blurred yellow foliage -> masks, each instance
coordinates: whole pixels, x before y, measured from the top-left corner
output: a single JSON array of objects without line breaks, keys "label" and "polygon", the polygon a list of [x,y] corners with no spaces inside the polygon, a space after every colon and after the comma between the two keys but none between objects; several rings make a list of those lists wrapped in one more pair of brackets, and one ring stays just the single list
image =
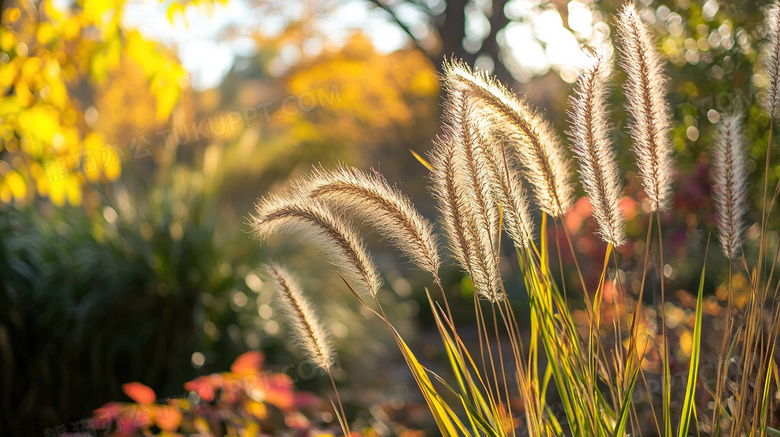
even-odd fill
[{"label": "blurred yellow foliage", "polygon": [[716,291],[716,296],[720,301],[724,302],[728,299],[729,291],[731,294],[733,304],[739,311],[743,310],[750,300],[751,296],[750,279],[745,275],[741,273],[734,273],[730,291],[728,285],[720,285]]},{"label": "blurred yellow foliage", "polygon": [[150,138],[154,138],[152,132],[161,129],[167,122],[160,121],[155,111],[150,109],[155,107],[156,97],[150,88],[144,69],[128,56],[123,56],[116,71],[98,85],[94,97],[94,109],[88,109],[85,114],[92,123],[92,127],[101,133],[107,141],[113,144],[127,145],[131,143],[132,139],[140,135],[146,135]]},{"label": "blurred yellow foliage", "polygon": [[[198,97],[197,107],[207,113],[242,110],[246,129],[231,138],[224,136],[210,146],[205,160],[224,178],[233,181],[237,195],[256,196],[247,180],[267,178],[264,183],[304,169],[315,163],[327,165],[340,161],[363,167],[381,162],[383,172],[392,179],[418,167],[414,157],[406,149],[427,150],[439,124],[439,87],[435,67],[424,54],[411,48],[388,53],[379,52],[364,34],[356,33],[349,38],[344,46],[326,48],[319,54],[301,58],[280,77],[246,78],[237,73],[220,89],[202,93]],[[286,43],[300,42],[304,36],[296,25],[277,36],[277,40],[261,39],[256,43],[272,53],[283,52]],[[381,154],[396,153],[401,149],[403,158],[387,159]],[[215,100],[219,100],[219,108],[215,108]]]},{"label": "blurred yellow foliage", "polygon": [[123,30],[121,18],[125,0],[78,0],[67,6],[47,0],[38,3],[22,2],[9,5],[3,11],[0,39],[0,88],[3,96],[0,100],[0,202],[25,202],[37,194],[47,196],[57,205],[81,203],[82,188],[85,183],[116,179],[120,175],[121,150],[106,144],[107,135],[96,128],[86,111],[96,109],[88,103],[93,90],[114,73],[125,58],[140,66],[156,107],[154,113],[157,121],[167,119],[179,99],[184,82],[185,72],[176,59],[153,42],[145,40],[138,32]]},{"label": "blurred yellow foliage", "polygon": [[357,159],[370,162],[376,158],[373,153],[389,144],[406,144],[410,147],[427,146],[431,132],[435,131],[438,118],[437,99],[439,88],[435,67],[421,52],[412,50],[401,50],[388,54],[378,53],[365,35],[355,34],[340,51],[327,52],[315,58],[300,63],[286,76],[288,101],[282,103],[270,117],[272,126],[289,133],[285,139],[289,149],[304,146],[325,146],[333,153],[340,148],[340,156],[347,159],[349,152],[358,153]]},{"label": "blurred yellow foliage", "polygon": [[[345,120],[355,127],[359,124],[363,129],[373,129],[396,125],[407,127],[415,123],[418,117],[425,116],[421,111],[429,110],[427,99],[438,95],[438,81],[433,65],[418,51],[401,51],[386,55],[377,53],[369,40],[363,34],[356,34],[340,52],[326,55],[310,64],[305,65],[293,72],[288,81],[288,89],[292,96],[321,89],[337,91],[341,101],[329,108],[334,114],[334,121]],[[422,97],[422,105],[417,104]],[[329,102],[317,102],[324,105]]]}]

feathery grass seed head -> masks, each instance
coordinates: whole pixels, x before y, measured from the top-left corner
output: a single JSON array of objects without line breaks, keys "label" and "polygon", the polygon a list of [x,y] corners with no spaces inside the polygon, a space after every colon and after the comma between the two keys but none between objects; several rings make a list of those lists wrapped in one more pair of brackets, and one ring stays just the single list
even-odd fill
[{"label": "feathery grass seed head", "polygon": [[406,254],[408,258],[421,268],[436,275],[440,265],[437,245],[431,224],[419,214],[407,197],[397,189],[390,186],[379,173],[367,174],[357,169],[348,167],[340,167],[335,170],[329,171],[317,169],[299,185],[299,190],[310,198],[321,199],[337,210],[358,216],[372,224],[382,236],[390,241]]},{"label": "feathery grass seed head", "polygon": [[328,253],[330,262],[343,271],[347,277],[358,280],[374,298],[382,284],[376,268],[357,233],[344,221],[338,216],[332,213],[322,202],[308,198],[302,197],[298,194],[287,194],[285,195],[273,195],[263,199],[258,203],[252,225],[256,237],[261,240],[266,240],[278,234],[293,234],[312,242]]},{"label": "feathery grass seed head", "polygon": [[[476,132],[480,151],[486,167],[488,181],[495,201],[500,205],[503,223],[503,229],[517,247],[527,247],[532,243],[534,226],[528,199],[517,168],[514,162],[507,157],[506,143],[501,132],[490,129],[483,129]],[[490,114],[483,114],[482,117],[490,117]]]},{"label": "feathery grass seed head", "polygon": [[762,102],[765,109],[772,118],[776,118],[780,113],[780,4],[776,3],[766,10],[765,17],[765,24],[768,30],[767,39],[761,48],[761,56],[766,74],[768,78],[768,83],[764,98]]},{"label": "feathery grass seed head", "polygon": [[461,61],[451,61],[444,65],[444,82],[450,93],[457,91],[465,93],[470,103],[484,111],[489,111],[492,115],[493,128],[510,137],[516,153],[528,179],[534,187],[534,193],[538,204],[543,211],[553,216],[561,216],[570,208],[574,201],[574,189],[571,179],[571,161],[567,155],[551,124],[527,103],[516,96],[501,84],[483,72],[474,72]]},{"label": "feathery grass seed head", "polygon": [[599,226],[599,233],[603,239],[617,247],[625,243],[624,218],[620,210],[621,185],[619,172],[611,142],[609,116],[607,107],[608,83],[611,73],[612,58],[601,54],[596,54],[591,57],[592,62],[579,76],[574,96],[571,100],[572,109],[570,113],[571,125],[569,134],[575,154],[579,162],[581,181],[593,209],[593,214]]},{"label": "feathery grass seed head", "polygon": [[300,340],[303,350],[309,357],[314,364],[323,369],[328,370],[334,361],[334,354],[326,331],[323,327],[304,295],[298,282],[291,276],[287,270],[274,263],[264,266],[278,292],[280,307]]},{"label": "feathery grass seed head", "polygon": [[444,135],[436,140],[435,148],[428,157],[433,169],[430,175],[431,181],[431,192],[438,202],[438,208],[442,218],[442,223],[448,236],[449,246],[454,257],[467,272],[471,271],[469,251],[470,244],[464,223],[466,219],[463,208],[464,203],[463,194],[455,182],[455,150],[451,145],[451,141],[448,137],[449,133],[445,131]]},{"label": "feathery grass seed head", "polygon": [[463,92],[453,91],[445,107],[444,131],[432,159],[434,166],[433,178],[435,194],[439,199],[440,207],[455,255],[472,279],[476,290],[481,296],[494,301],[500,299],[500,275],[498,271],[498,259],[493,245],[498,232],[497,227],[498,212],[492,194],[484,157],[483,145],[479,141],[477,131],[478,127],[474,126],[468,103]]},{"label": "feathery grass seed head", "polygon": [[662,61],[654,46],[649,28],[642,22],[634,5],[630,3],[623,7],[618,17],[618,33],[621,40],[622,65],[628,75],[625,85],[627,109],[632,118],[629,131],[634,143],[633,148],[637,156],[637,163],[645,191],[651,201],[652,210],[664,211],[669,208],[672,195],[672,181],[674,173],[671,142],[669,138],[670,120],[670,111],[665,97],[667,80],[663,70]]},{"label": "feathery grass seed head", "polygon": [[741,235],[744,227],[743,220],[747,205],[747,182],[746,159],[744,142],[741,131],[742,127],[742,120],[740,115],[727,115],[722,118],[719,124],[719,137],[714,145],[712,175],[714,182],[713,194],[716,210],[719,238],[724,252],[729,259],[733,259],[738,256],[741,245]]}]

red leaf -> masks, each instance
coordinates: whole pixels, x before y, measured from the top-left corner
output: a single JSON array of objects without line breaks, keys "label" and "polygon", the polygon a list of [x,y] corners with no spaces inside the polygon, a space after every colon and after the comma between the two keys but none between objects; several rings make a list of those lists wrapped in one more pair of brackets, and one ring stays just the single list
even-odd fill
[{"label": "red leaf", "polygon": [[250,351],[241,355],[235,360],[231,366],[231,372],[239,375],[259,372],[264,361],[264,357],[262,353],[258,351]]},{"label": "red leaf", "polygon": [[195,391],[205,402],[210,402],[214,400],[216,391],[219,386],[223,385],[223,380],[221,375],[204,375],[186,383],[184,386],[187,391]]},{"label": "red leaf", "polygon": [[294,404],[296,409],[306,409],[313,408],[321,404],[321,399],[312,393],[308,392],[299,392],[294,394]]},{"label": "red leaf", "polygon": [[140,404],[149,404],[154,402],[156,398],[154,391],[150,388],[138,382],[131,382],[122,385],[122,388],[125,394],[135,401]]},{"label": "red leaf", "polygon": [[109,428],[114,420],[120,415],[121,407],[119,403],[115,402],[110,402],[93,411],[93,418],[97,429],[102,429]]},{"label": "red leaf", "polygon": [[295,405],[295,395],[292,381],[289,376],[282,374],[271,374],[264,380],[265,384],[259,388],[263,390],[264,398],[266,402],[275,406],[283,411],[290,411]]}]

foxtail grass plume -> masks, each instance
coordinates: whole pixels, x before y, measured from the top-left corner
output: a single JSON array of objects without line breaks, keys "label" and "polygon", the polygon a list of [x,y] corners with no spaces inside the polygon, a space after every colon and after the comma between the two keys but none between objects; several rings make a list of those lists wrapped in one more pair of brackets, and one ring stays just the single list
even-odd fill
[{"label": "foxtail grass plume", "polygon": [[501,206],[503,217],[503,228],[518,248],[529,247],[533,239],[534,226],[529,207],[529,202],[516,167],[506,156],[506,151],[503,145],[503,141],[494,137],[490,131],[477,131],[480,143],[484,145],[481,149],[485,150],[485,161],[487,165],[489,181],[495,197]]},{"label": "foxtail grass plume", "polygon": [[479,144],[477,139],[475,126],[471,125],[468,105],[463,92],[451,92],[445,108],[444,134],[439,139],[431,158],[434,169],[432,173],[433,192],[439,201],[439,206],[455,257],[469,274],[479,295],[492,301],[501,300],[498,260],[494,247],[494,237],[497,232],[496,218],[497,214]]},{"label": "foxtail grass plume", "polygon": [[475,233],[479,234],[479,238],[485,238],[492,248],[497,238],[499,213],[492,194],[486,159],[485,143],[481,141],[479,133],[483,131],[484,127],[479,125],[480,120],[475,117],[471,106],[463,93],[451,93],[445,111],[452,121],[452,145],[455,150],[455,160],[456,170],[462,177],[456,179],[456,183],[461,183],[471,212],[476,220]]},{"label": "foxtail grass plume", "polygon": [[479,134],[481,130],[472,114],[470,105],[462,93],[451,93],[447,113],[452,115],[453,127],[456,128],[454,137],[456,183],[461,183],[467,205],[466,212],[471,218],[465,222],[472,241],[472,279],[476,289],[482,292],[483,297],[495,302],[500,299],[500,277],[498,269],[498,259],[495,247],[499,234],[498,228],[499,212],[492,194],[490,181],[485,158],[486,152],[484,143],[479,141]]},{"label": "foxtail grass plume", "polygon": [[593,214],[599,226],[599,233],[603,239],[617,247],[625,243],[624,218],[620,209],[621,186],[619,169],[616,162],[610,134],[609,112],[607,108],[608,83],[612,70],[612,58],[602,54],[595,54],[590,57],[592,62],[579,76],[574,96],[571,100],[572,108],[570,115],[571,121],[570,138],[576,156],[580,165],[580,178],[593,209]]},{"label": "foxtail grass plume", "polygon": [[622,8],[618,20],[618,33],[621,39],[622,65],[628,75],[625,86],[627,102],[627,110],[633,119],[628,129],[634,143],[633,149],[637,156],[637,164],[644,188],[651,202],[651,211],[663,211],[669,208],[672,195],[673,164],[671,143],[669,138],[670,112],[665,96],[667,79],[663,71],[662,61],[654,46],[650,31],[640,18],[634,5],[629,3]]},{"label": "foxtail grass plume", "polygon": [[419,214],[407,197],[397,189],[390,186],[379,173],[367,174],[355,168],[340,167],[336,170],[328,171],[317,168],[298,188],[312,199],[322,199],[337,210],[360,217],[373,225],[381,235],[390,241],[403,252],[419,267],[437,276],[440,263],[437,245],[431,224]]},{"label": "foxtail grass plume", "polygon": [[325,370],[329,370],[334,361],[334,353],[325,330],[304,295],[298,282],[291,276],[287,270],[277,264],[273,263],[265,266],[265,270],[270,277],[278,293],[280,307],[300,340],[303,351],[315,365]]},{"label": "foxtail grass plume", "polygon": [[738,256],[741,245],[741,236],[743,228],[743,218],[745,213],[747,200],[746,194],[747,184],[746,159],[743,139],[741,134],[742,124],[741,115],[729,115],[723,117],[719,125],[719,137],[714,145],[712,175],[714,182],[713,194],[716,210],[719,238],[724,252],[729,259],[733,259]]},{"label": "foxtail grass plume", "polygon": [[438,202],[438,208],[442,218],[442,223],[448,236],[449,246],[454,257],[467,272],[471,273],[471,266],[469,253],[471,242],[467,234],[465,222],[467,218],[465,212],[466,203],[461,188],[455,182],[455,150],[446,132],[442,137],[438,138],[435,146],[429,157],[430,163],[433,168],[431,175],[432,193]]},{"label": "foxtail grass plume", "polygon": [[441,137],[429,159],[434,169],[431,176],[433,195],[437,198],[442,219],[450,244],[450,248],[455,258],[472,279],[475,289],[479,296],[494,301],[499,300],[498,285],[499,280],[496,256],[490,239],[478,231],[476,217],[471,208],[471,203],[467,198],[462,181],[456,183],[456,179],[462,179],[461,172],[456,166],[455,150],[448,139]]},{"label": "foxtail grass plume", "polygon": [[765,71],[768,78],[768,85],[762,103],[771,118],[776,118],[780,113],[780,10],[780,6],[776,3],[768,8],[765,15],[765,24],[768,30],[767,41],[762,45],[761,55]]},{"label": "foxtail grass plume", "polygon": [[450,93],[456,91],[465,92],[470,103],[492,114],[493,128],[512,138],[511,142],[527,177],[533,186],[536,200],[542,210],[555,217],[561,216],[572,206],[574,199],[574,188],[570,178],[571,163],[551,124],[526,102],[513,94],[501,84],[483,72],[473,72],[465,63],[458,61],[453,61],[444,64],[444,82]]},{"label": "foxtail grass plume", "polygon": [[256,214],[251,222],[256,238],[264,241],[276,235],[296,235],[308,242],[312,242],[329,254],[329,261],[344,272],[346,276],[360,282],[365,290],[375,297],[381,285],[379,275],[362,241],[352,227],[330,211],[322,202],[308,198],[302,197],[298,194],[272,195],[261,200],[256,207]]}]

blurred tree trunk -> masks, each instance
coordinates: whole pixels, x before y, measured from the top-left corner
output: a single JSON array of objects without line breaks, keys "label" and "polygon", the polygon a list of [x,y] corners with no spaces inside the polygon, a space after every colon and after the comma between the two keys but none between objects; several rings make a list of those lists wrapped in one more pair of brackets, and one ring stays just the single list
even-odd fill
[{"label": "blurred tree trunk", "polygon": [[473,53],[466,50],[463,43],[466,37],[466,10],[469,0],[447,0],[445,11],[438,13],[433,11],[422,2],[415,0],[409,0],[408,2],[427,15],[427,24],[434,40],[422,40],[415,35],[410,25],[402,20],[397,13],[397,3],[391,3],[384,0],[369,0],[374,5],[388,13],[393,21],[408,34],[412,41],[436,66],[437,70],[441,71],[443,60],[453,57],[461,59],[472,66],[480,56],[488,56],[493,62],[494,68],[493,73],[498,79],[510,84],[513,80],[510,72],[503,61],[502,48],[498,40],[498,34],[510,21],[503,11],[509,0],[493,0],[491,4],[491,10],[486,12],[490,27],[489,33],[477,51]]}]

